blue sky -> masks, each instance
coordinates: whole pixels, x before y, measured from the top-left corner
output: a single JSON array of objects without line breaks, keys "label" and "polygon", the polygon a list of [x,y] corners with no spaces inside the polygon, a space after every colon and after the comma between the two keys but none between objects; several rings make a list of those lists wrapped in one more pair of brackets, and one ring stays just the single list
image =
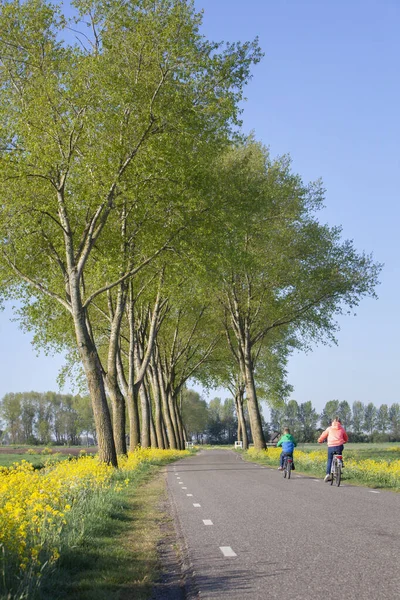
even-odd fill
[{"label": "blue sky", "polygon": [[[398,239],[400,212],[399,194],[400,154],[398,143],[400,136],[400,79],[398,74],[400,58],[400,3],[396,0],[337,0],[333,2],[318,0],[197,0],[196,7],[204,9],[203,31],[210,39],[227,41],[248,40],[258,36],[265,58],[253,70],[253,78],[246,90],[247,101],[243,105],[243,126],[246,133],[254,130],[257,138],[270,147],[272,154],[291,153],[294,169],[307,181],[322,177],[327,190],[326,207],[321,214],[321,220],[332,225],[342,225],[344,237],[353,239],[357,249],[373,253],[376,260],[385,263],[378,292],[379,300],[368,299],[361,303],[356,316],[342,318],[337,347],[318,346],[312,353],[292,356],[289,363],[289,381],[295,388],[292,397],[299,402],[310,400],[319,411],[329,399],[391,404],[400,401],[397,385],[400,331],[398,312],[400,285],[400,245]],[[0,317],[0,396],[9,391],[56,389],[56,377],[62,358],[36,357],[28,336],[19,332],[16,324],[7,322],[10,315],[8,309]]]}]

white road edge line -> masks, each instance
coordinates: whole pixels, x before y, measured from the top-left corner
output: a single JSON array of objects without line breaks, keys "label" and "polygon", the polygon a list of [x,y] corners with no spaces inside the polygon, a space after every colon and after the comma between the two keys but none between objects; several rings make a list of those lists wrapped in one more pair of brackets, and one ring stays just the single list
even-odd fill
[{"label": "white road edge line", "polygon": [[213,525],[213,522],[210,520],[203,520],[204,525],[208,526],[209,525]]},{"label": "white road edge line", "polygon": [[378,491],[373,490],[369,490],[370,493],[380,494],[380,492]]},{"label": "white road edge line", "polygon": [[235,552],[233,551],[231,547],[220,547],[220,549],[222,553],[225,557],[235,557],[237,556]]},{"label": "white road edge line", "polygon": [[198,503],[194,503],[193,506],[196,507],[200,507],[202,506]]}]

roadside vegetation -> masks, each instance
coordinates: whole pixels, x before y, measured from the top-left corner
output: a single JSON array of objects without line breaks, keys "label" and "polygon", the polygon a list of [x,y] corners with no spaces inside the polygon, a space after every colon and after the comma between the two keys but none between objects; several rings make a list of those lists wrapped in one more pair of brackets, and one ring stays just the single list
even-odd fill
[{"label": "roadside vegetation", "polygon": [[[377,488],[385,488],[400,491],[400,445],[386,444],[346,444],[343,454],[344,460],[343,480],[351,484],[359,484]],[[295,449],[294,458],[297,474],[302,472],[322,478],[325,474],[327,455],[326,445],[321,448],[317,445],[303,446]],[[236,450],[242,453],[243,459],[275,467],[279,465],[280,448],[269,448],[264,451],[259,451],[251,447],[248,451]]]},{"label": "roadside vegetation", "polygon": [[138,486],[146,481],[155,468],[182,457],[190,455],[190,451],[140,449],[122,459],[118,471],[95,457],[88,456],[50,465],[38,470],[24,460],[8,468],[0,468],[0,597],[9,600],[27,598],[51,599],[58,598],[120,598],[119,594],[124,587],[137,599],[146,598],[157,569],[156,560],[155,541],[148,546],[146,538],[157,538],[157,519],[155,501],[151,500],[151,494],[161,495],[163,487],[138,491]]}]

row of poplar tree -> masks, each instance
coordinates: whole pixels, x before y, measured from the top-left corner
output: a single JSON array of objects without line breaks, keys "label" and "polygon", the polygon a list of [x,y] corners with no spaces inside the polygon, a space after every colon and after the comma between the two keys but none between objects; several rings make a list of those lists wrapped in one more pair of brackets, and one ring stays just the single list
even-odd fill
[{"label": "row of poplar tree", "polygon": [[[0,402],[0,442],[16,444],[47,444],[51,443],[67,445],[97,444],[95,425],[89,397],[57,394],[53,392],[42,393],[29,392],[27,393],[7,393]],[[267,422],[261,414],[263,432],[266,442],[271,440],[288,425],[297,442],[315,442],[322,429],[328,426],[334,416],[339,416],[349,435],[350,441],[400,441],[400,403],[382,404],[378,407],[371,403],[365,405],[358,400],[351,405],[346,401],[333,400],[327,402],[321,414],[317,413],[310,401],[298,404],[296,400],[290,400],[284,405],[270,409],[270,418]],[[208,403],[195,391],[184,388],[180,398],[183,424],[188,440],[198,443],[231,444],[240,437],[240,428],[238,428],[238,416],[233,398],[222,400],[216,397]],[[249,423],[246,401],[243,408],[248,438],[251,442],[251,429]]]},{"label": "row of poplar tree", "polygon": [[275,401],[287,396],[285,365],[291,350],[334,339],[338,316],[353,309],[364,296],[373,296],[381,267],[369,255],[355,250],[353,243],[342,239],[340,227],[330,227],[318,221],[318,209],[323,206],[324,190],[320,180],[307,184],[292,171],[289,156],[273,158],[265,146],[242,134],[240,116],[244,88],[262,54],[257,42],[219,44],[201,35],[201,17],[190,0],[75,1],[73,18],[48,0],[2,0],[0,16],[0,121],[0,290],[3,298],[18,300],[20,325],[33,334],[36,347],[68,354],[65,374],[83,381],[92,405],[101,461],[117,466],[117,455],[127,453],[126,429],[131,450],[138,445],[183,448],[187,434],[183,426],[180,394],[189,378],[208,386],[223,386],[233,392],[239,423],[239,434],[248,445],[243,406],[245,397],[252,438],[257,449],[265,446],[259,400]]}]

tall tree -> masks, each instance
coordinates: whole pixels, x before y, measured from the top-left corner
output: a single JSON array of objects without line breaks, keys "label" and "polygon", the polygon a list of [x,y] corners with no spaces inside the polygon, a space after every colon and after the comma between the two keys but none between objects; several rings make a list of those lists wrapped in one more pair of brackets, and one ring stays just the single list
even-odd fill
[{"label": "tall tree", "polygon": [[340,417],[341,421],[342,424],[345,429],[349,429],[351,427],[352,419],[352,412],[349,404],[347,401],[343,401],[339,403],[338,412],[338,416]]},{"label": "tall tree", "polygon": [[311,442],[315,441],[317,424],[319,419],[319,416],[316,411],[313,407],[311,401],[309,401],[300,404],[299,409],[299,420],[301,424],[301,441],[306,442]]},{"label": "tall tree", "polygon": [[286,405],[285,414],[285,424],[289,427],[292,434],[298,439],[300,431],[300,415],[299,406],[296,400],[291,399]]},{"label": "tall tree", "polygon": [[390,425],[390,434],[393,441],[400,441],[400,403],[393,403],[390,407],[389,411]]},{"label": "tall tree", "polygon": [[339,404],[340,404],[339,400],[332,400],[327,402],[320,416],[321,423],[322,427],[326,428],[331,424],[333,417],[338,416],[339,410]]},{"label": "tall tree", "polygon": [[182,407],[182,419],[189,437],[190,438],[194,436],[197,441],[201,441],[202,436],[205,432],[208,420],[208,409],[207,402],[201,398],[197,392],[185,388],[182,393],[183,398]]},{"label": "tall tree", "polygon": [[209,270],[210,276],[217,274],[214,283],[226,315],[226,322],[230,328],[231,344],[235,351],[245,385],[251,427],[255,446],[262,449],[265,445],[263,437],[256,385],[257,362],[264,348],[268,348],[271,352],[277,351],[276,346],[287,352],[294,345],[300,346],[323,339],[333,340],[336,327],[336,317],[347,307],[356,306],[362,297],[373,294],[380,266],[374,264],[371,257],[356,252],[351,242],[341,240],[340,228],[330,228],[319,223],[315,213],[322,203],[323,191],[320,182],[306,186],[291,170],[288,157],[273,160],[266,149],[249,139],[245,144],[231,149],[217,165],[218,171],[215,196],[219,196],[219,219],[215,219],[214,251],[218,249],[219,258]]},{"label": "tall tree", "polygon": [[353,431],[356,435],[360,435],[363,431],[363,427],[365,414],[365,408],[364,404],[360,401],[355,401],[352,406],[352,415]]},{"label": "tall tree", "polygon": [[375,405],[371,402],[372,403],[367,404],[365,408],[364,417],[363,429],[371,435],[373,432],[376,425],[377,409]]},{"label": "tall tree", "polygon": [[[182,227],[191,205],[183,202],[175,220],[175,199],[189,200],[179,183],[172,186],[181,171],[192,169],[194,181],[198,173],[197,165],[211,160],[231,135],[232,126],[237,124],[238,106],[251,64],[260,58],[257,44],[232,44],[225,49],[204,39],[199,32],[201,17],[194,12],[193,3],[179,0],[145,0],[122,3],[118,0],[106,2],[78,0],[74,2],[81,24],[91,23],[92,37],[88,38],[86,27],[79,46],[60,42],[68,23],[60,8],[44,0],[10,1],[2,0],[0,53],[2,68],[0,73],[1,129],[1,157],[0,188],[3,197],[0,219],[1,253],[5,280],[15,279],[6,291],[29,304],[35,296],[44,295],[68,313],[85,373],[93,407],[101,461],[118,465],[101,364],[91,328],[90,311],[96,298],[127,281],[157,255]],[[126,240],[134,247],[135,229],[131,229],[125,239],[125,221],[135,215],[139,203],[143,214],[156,211],[153,227],[155,246],[150,237],[147,252],[121,261],[121,244]],[[154,196],[142,193],[150,181],[169,180],[169,193]]]},{"label": "tall tree", "polygon": [[387,404],[383,404],[378,407],[376,418],[376,428],[380,433],[385,434],[388,429],[390,424],[390,420],[389,409]]}]

